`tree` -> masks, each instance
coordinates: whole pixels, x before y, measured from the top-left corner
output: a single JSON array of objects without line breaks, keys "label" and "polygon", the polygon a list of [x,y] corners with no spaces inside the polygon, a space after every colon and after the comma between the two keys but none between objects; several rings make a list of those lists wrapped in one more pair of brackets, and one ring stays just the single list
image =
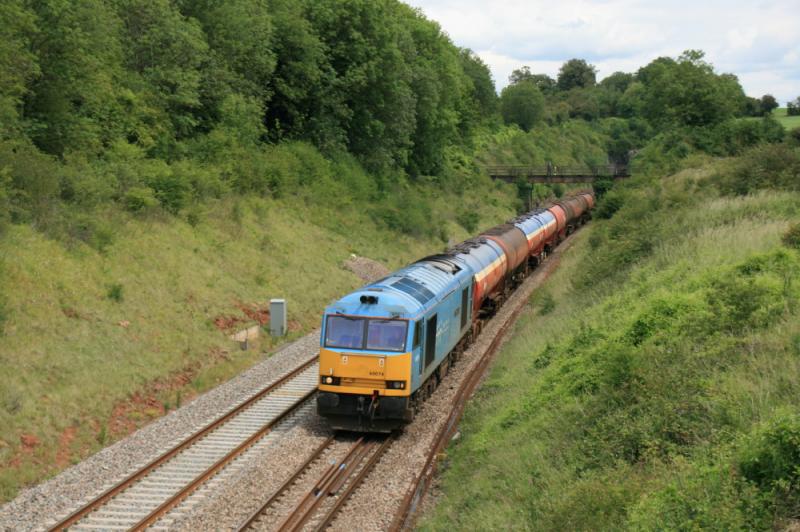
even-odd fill
[{"label": "tree", "polygon": [[520,126],[523,130],[528,131],[538,122],[543,118],[544,112],[544,98],[541,92],[533,82],[522,82],[505,87],[500,96],[502,116],[507,124],[514,123]]},{"label": "tree", "polygon": [[0,11],[0,137],[12,136],[18,133],[20,114],[23,98],[29,92],[29,83],[40,73],[36,56],[31,51],[31,37],[37,33],[35,14],[20,0],[9,0]]},{"label": "tree", "polygon": [[744,114],[747,116],[753,117],[762,116],[762,111],[761,100],[757,98],[750,97],[746,97],[744,110]]},{"label": "tree", "polygon": [[58,0],[44,0],[30,3],[36,10],[38,33],[30,42],[38,60],[40,73],[28,87],[23,110],[26,121],[32,127],[31,138],[40,149],[50,154],[61,156],[71,152],[97,154],[117,138],[128,133],[130,126],[127,122],[133,115],[131,108],[136,96],[126,89],[122,45],[119,38],[120,22],[110,4],[99,0],[80,0],[65,2]]},{"label": "tree", "polygon": [[559,71],[557,79],[557,86],[559,90],[566,91],[575,88],[593,87],[596,83],[596,68],[582,59],[571,59],[562,65]]},{"label": "tree", "polygon": [[469,92],[473,110],[475,114],[485,119],[497,112],[498,98],[489,68],[482,59],[469,49],[462,49],[460,54],[461,64],[464,73],[471,82],[471,88]]},{"label": "tree", "polygon": [[509,84],[516,84],[525,81],[533,83],[544,94],[552,93],[556,88],[556,82],[549,76],[545,74],[535,74],[531,72],[530,67],[524,66],[519,69],[515,69],[509,77]]},{"label": "tree", "polygon": [[150,113],[158,116],[158,128],[167,128],[168,134],[164,134],[163,129],[158,133],[158,145],[155,149],[158,155],[167,156],[175,139],[186,138],[196,133],[198,114],[201,110],[201,82],[203,75],[201,69],[208,57],[209,52],[205,34],[196,19],[185,17],[170,0],[117,0],[117,11],[123,23],[126,67],[145,84],[145,98],[153,104]]},{"label": "tree", "polygon": [[787,102],[787,116],[800,116],[800,95],[795,100]]},{"label": "tree", "polygon": [[617,71],[605,78],[598,84],[601,88],[621,93],[624,93],[635,78],[633,74]]},{"label": "tree", "polygon": [[779,104],[778,103],[775,97],[770,94],[765,94],[760,101],[760,110],[763,115],[767,115],[771,114],[773,110],[777,108]]},{"label": "tree", "polygon": [[[705,61],[703,52],[689,49],[676,60],[669,58],[658,58],[638,71],[637,78],[641,85],[639,113],[651,123],[659,127],[677,126],[702,127],[716,124],[739,115],[745,109],[746,98],[737,77],[727,74],[718,75],[714,71],[713,66]],[[625,96],[622,101],[628,100]]]}]

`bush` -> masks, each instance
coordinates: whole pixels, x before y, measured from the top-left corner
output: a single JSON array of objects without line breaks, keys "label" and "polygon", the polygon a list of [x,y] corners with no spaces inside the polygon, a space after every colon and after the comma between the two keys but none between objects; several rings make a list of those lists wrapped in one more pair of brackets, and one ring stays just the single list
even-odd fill
[{"label": "bush", "polygon": [[593,216],[600,219],[610,219],[624,204],[624,196],[622,193],[612,190],[601,197],[595,210]]},{"label": "bush", "polygon": [[556,302],[552,295],[548,292],[542,292],[538,298],[538,304],[539,308],[538,313],[543,316],[551,313],[556,307]]},{"label": "bush", "polygon": [[800,222],[791,226],[783,236],[781,241],[788,247],[800,250]]},{"label": "bush", "polygon": [[457,214],[456,219],[459,224],[471,234],[475,233],[478,227],[480,220],[480,216],[477,211],[466,209]]},{"label": "bush", "polygon": [[0,187],[6,189],[7,201],[9,197],[12,205],[11,213],[12,221],[28,221],[33,220],[40,221],[52,214],[53,202],[58,199],[59,187],[59,176],[61,169],[54,159],[41,153],[28,143],[5,141],[0,143],[0,170],[4,175],[2,179],[6,181],[4,185],[0,182]]},{"label": "bush", "polygon": [[191,187],[188,177],[184,174],[175,171],[165,164],[163,165],[153,165],[154,172],[147,176],[146,181],[147,185],[153,189],[155,196],[164,209],[172,214],[177,214],[187,203],[189,199],[191,191]]},{"label": "bush", "polygon": [[[99,218],[95,215],[82,213],[70,214],[69,212],[64,215],[63,224],[66,229],[67,236],[72,239],[81,241],[100,252],[105,252],[113,242],[114,238],[114,231],[110,225]],[[59,231],[58,235],[63,235]]]},{"label": "bush", "polygon": [[155,196],[154,191],[148,187],[133,187],[127,191],[123,197],[123,203],[126,209],[131,212],[138,213],[155,208],[158,204],[158,200]]},{"label": "bush", "polygon": [[124,298],[123,293],[123,286],[118,283],[113,283],[115,284],[108,285],[106,295],[107,299],[118,303],[122,302]]},{"label": "bush", "polygon": [[11,220],[11,212],[10,189],[11,179],[7,171],[1,168],[0,169],[0,235]]},{"label": "bush", "polygon": [[767,489],[794,487],[800,487],[800,419],[795,415],[785,415],[773,421],[753,436],[742,448],[739,459],[739,468],[744,477],[760,486]]},{"label": "bush", "polygon": [[724,193],[744,195],[758,190],[767,189],[800,190],[800,149],[791,147],[785,144],[770,144],[755,147],[749,150],[730,165],[725,173],[713,176],[712,180],[716,181]]}]

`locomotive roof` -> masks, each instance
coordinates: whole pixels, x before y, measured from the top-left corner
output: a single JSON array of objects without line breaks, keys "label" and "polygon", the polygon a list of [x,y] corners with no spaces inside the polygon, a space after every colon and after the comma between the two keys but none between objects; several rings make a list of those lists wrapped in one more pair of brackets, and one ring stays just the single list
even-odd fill
[{"label": "locomotive roof", "polygon": [[[325,313],[337,313],[381,317],[413,318],[429,308],[459,285],[463,275],[472,277],[472,270],[465,265],[448,270],[444,265],[436,265],[432,261],[415,263],[393,273],[388,276],[347,295],[328,307]],[[370,297],[377,299],[374,303],[361,301]]]}]

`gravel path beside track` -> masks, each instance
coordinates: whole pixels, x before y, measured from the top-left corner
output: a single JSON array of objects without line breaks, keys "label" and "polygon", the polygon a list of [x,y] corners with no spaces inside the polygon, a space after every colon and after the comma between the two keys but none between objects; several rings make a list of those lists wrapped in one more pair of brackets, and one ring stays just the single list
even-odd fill
[{"label": "gravel path beside track", "polygon": [[187,437],[198,429],[248,398],[254,393],[287,373],[318,352],[319,331],[315,331],[281,349],[269,358],[227,382],[198,397],[186,405],[155,421],[126,438],[104,449],[46,482],[21,492],[17,498],[0,508],[0,531],[39,530],[54,522],[57,517],[62,517],[92,497],[97,495],[138,468]]}]

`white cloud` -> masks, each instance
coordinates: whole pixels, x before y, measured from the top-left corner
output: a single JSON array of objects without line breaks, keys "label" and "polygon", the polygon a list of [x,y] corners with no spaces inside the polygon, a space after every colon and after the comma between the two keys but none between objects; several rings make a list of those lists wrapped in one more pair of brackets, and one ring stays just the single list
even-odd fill
[{"label": "white cloud", "polygon": [[511,70],[527,64],[532,70],[555,76],[562,62],[574,57],[583,58],[598,67],[600,78],[619,70],[632,72],[659,56],[676,56],[686,49],[703,49],[718,71],[737,74],[747,93],[756,97],[770,91],[782,102],[800,96],[800,13],[795,0],[766,0],[751,2],[709,1],[645,2],[630,0],[562,0],[557,3],[541,0],[509,0],[490,2],[474,0],[406,0],[438,23],[457,45],[473,49],[490,66],[498,88],[505,86]]}]

